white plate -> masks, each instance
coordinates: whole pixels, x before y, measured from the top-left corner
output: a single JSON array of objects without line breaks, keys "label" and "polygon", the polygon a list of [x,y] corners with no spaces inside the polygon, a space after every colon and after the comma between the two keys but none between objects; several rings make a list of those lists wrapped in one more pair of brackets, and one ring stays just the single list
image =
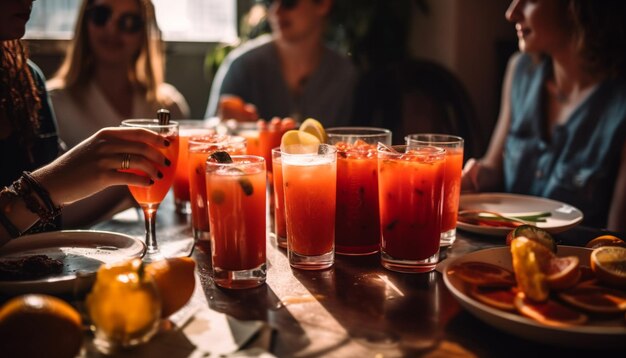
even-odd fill
[{"label": "white plate", "polygon": [[62,261],[64,265],[62,273],[40,279],[17,281],[0,281],[0,292],[11,294],[33,293],[64,294],[79,293],[89,289],[95,278],[95,273],[101,264],[115,262],[134,257],[142,257],[146,250],[145,244],[141,241],[127,235],[112,232],[98,231],[68,230],[36,234],[24,236],[9,242],[0,249],[0,259],[16,259],[21,257],[42,254]]},{"label": "white plate", "polygon": [[[538,197],[517,194],[497,193],[481,193],[477,194],[463,194],[460,198],[459,210],[481,210],[497,212],[504,215],[511,216],[524,215],[541,212],[550,212],[552,215],[546,218],[546,222],[541,222],[535,223],[537,227],[544,229],[551,233],[557,233],[565,231],[579,224],[583,218],[583,213],[578,209],[570,205],[554,200]],[[493,227],[474,225],[458,221],[457,228],[474,233],[490,235],[503,236],[507,235],[512,229],[508,227]]]},{"label": "white plate", "polygon": [[[447,274],[447,268],[463,262],[474,261],[494,264],[507,269],[512,270],[511,256],[509,247],[499,247],[470,253],[452,260],[446,267],[443,273],[445,284],[460,304],[469,312],[486,323],[509,333],[532,340],[554,345],[583,348],[624,348],[626,344],[626,326],[602,324],[603,322],[597,321],[581,326],[564,328],[547,326],[529,318],[513,313],[500,310],[484,304],[474,299],[466,292],[468,286],[459,279]],[[580,247],[564,246],[558,246],[558,256],[578,256],[582,265],[589,265],[590,249]]]}]

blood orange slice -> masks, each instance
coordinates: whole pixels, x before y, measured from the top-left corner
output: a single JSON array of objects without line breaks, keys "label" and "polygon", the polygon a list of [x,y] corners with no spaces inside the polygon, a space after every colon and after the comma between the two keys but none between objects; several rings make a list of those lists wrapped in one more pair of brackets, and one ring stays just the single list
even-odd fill
[{"label": "blood orange slice", "polygon": [[516,296],[514,302],[517,309],[522,315],[526,316],[546,325],[558,327],[566,327],[584,324],[588,319],[586,315],[569,308],[553,300],[547,300],[543,302],[537,302],[528,298],[523,292],[519,292]]},{"label": "blood orange slice", "polygon": [[589,312],[598,313],[604,313],[609,314],[622,312],[626,312],[626,292],[592,284],[582,284],[561,293],[558,295],[562,300],[574,306]]},{"label": "blood orange slice", "polygon": [[510,311],[516,311],[514,300],[518,291],[515,287],[483,287],[473,286],[470,291],[470,295],[479,301],[490,306],[503,310]]},{"label": "blood orange slice", "polygon": [[479,262],[464,262],[448,269],[448,274],[457,276],[462,280],[471,284],[479,286],[494,287],[509,287],[515,285],[515,279],[513,273],[499,266],[487,263]]},{"label": "blood orange slice", "polygon": [[603,246],[619,246],[626,247],[626,242],[619,238],[615,236],[611,235],[603,235],[595,238],[588,242],[584,247],[591,248],[595,248]]},{"label": "blood orange slice", "polygon": [[547,275],[546,280],[550,289],[559,290],[563,290],[575,286],[578,282],[581,276],[581,271],[579,268],[579,258],[575,256],[570,256],[566,257],[555,257],[551,259],[546,273]]}]

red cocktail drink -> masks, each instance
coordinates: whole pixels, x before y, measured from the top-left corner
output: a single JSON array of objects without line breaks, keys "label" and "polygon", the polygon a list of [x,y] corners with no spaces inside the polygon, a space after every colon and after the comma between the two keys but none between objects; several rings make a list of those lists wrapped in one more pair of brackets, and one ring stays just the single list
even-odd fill
[{"label": "red cocktail drink", "polygon": [[445,150],[437,147],[417,147],[409,149],[405,146],[394,146],[392,151],[387,147],[380,147],[378,151],[379,169],[379,198],[382,239],[381,244],[381,264],[391,270],[405,272],[425,272],[433,270],[438,260],[440,244],[442,218]]},{"label": "red cocktail drink", "polygon": [[337,149],[337,179],[335,235],[335,250],[337,254],[356,255],[364,255],[378,252],[380,245],[380,219],[379,215],[377,143],[391,144],[391,133],[388,129],[360,127],[337,127],[326,130],[329,144],[335,145]]}]

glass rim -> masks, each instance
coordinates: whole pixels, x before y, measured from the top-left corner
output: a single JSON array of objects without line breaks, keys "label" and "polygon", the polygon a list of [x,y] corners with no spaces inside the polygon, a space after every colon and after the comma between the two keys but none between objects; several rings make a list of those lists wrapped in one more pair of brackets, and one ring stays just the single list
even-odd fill
[{"label": "glass rim", "polygon": [[[386,155],[389,157],[399,157],[408,154],[418,156],[433,156],[431,155],[440,156],[444,157],[446,153],[446,149],[441,147],[431,145],[412,147],[407,144],[398,145],[386,146],[387,148],[381,149],[380,145],[377,149],[378,156],[382,155]],[[406,150],[410,149],[413,151],[418,151],[426,149],[432,149],[432,152],[418,153],[407,153]],[[399,151],[398,148],[403,148],[403,151]],[[390,150],[389,149],[395,150],[395,152]]]},{"label": "glass rim", "polygon": [[[289,156],[312,157],[325,156],[327,155],[336,154],[338,151],[336,147],[334,145],[325,143],[321,143],[317,146],[322,146],[330,149],[326,152],[320,154],[319,151],[314,153],[289,153],[281,150],[281,156]],[[287,148],[302,145],[300,144],[294,144],[286,146]]]},{"label": "glass rim", "polygon": [[[438,133],[417,133],[411,134],[405,136],[404,138],[408,145],[410,141],[421,143],[426,143],[428,144],[433,143],[447,145],[460,144],[458,143],[464,144],[464,140],[462,137],[448,134]],[[416,136],[433,137],[432,140],[426,139],[411,138]],[[443,139],[434,139],[438,137]]]},{"label": "glass rim", "polygon": [[241,166],[256,165],[265,163],[265,158],[261,156],[245,154],[241,155],[230,155],[230,158],[234,161],[227,163],[223,163],[207,159],[206,163],[207,169],[210,164],[212,167],[219,166],[225,167],[236,166]]},{"label": "glass rim", "polygon": [[[345,126],[339,127],[331,127],[326,129],[325,131],[328,137],[335,136],[359,136],[367,138],[370,137],[375,137],[385,135],[390,135],[392,134],[391,130],[385,128],[360,126],[359,127]],[[333,131],[347,131],[344,133],[333,133]],[[355,133],[359,131],[368,132],[370,133]]]},{"label": "glass rim", "polygon": [[[233,135],[214,133],[215,134],[202,135],[190,136],[188,139],[188,143],[201,144],[238,144],[245,143],[247,139],[240,135]],[[218,141],[214,141],[212,142],[208,140],[212,136],[223,136],[225,139]],[[207,140],[202,140],[206,138]]]},{"label": "glass rim", "polygon": [[160,124],[158,119],[149,119],[128,119],[122,120],[121,124],[122,126],[140,128],[155,128],[159,129],[166,128],[174,128],[179,127],[179,123],[176,121],[169,121],[168,124]]},{"label": "glass rim", "polygon": [[186,126],[190,126],[192,128],[201,128],[214,129],[217,127],[214,125],[210,125],[206,120],[202,119],[180,119],[175,121],[178,122],[178,123],[180,127]]}]

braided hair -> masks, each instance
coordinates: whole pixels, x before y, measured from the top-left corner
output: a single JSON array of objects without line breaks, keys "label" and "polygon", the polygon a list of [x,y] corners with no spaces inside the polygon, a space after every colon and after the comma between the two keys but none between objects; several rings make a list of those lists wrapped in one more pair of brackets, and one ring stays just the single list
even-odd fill
[{"label": "braided hair", "polygon": [[41,101],[35,81],[27,61],[27,51],[20,40],[0,41],[0,111],[7,119],[14,134],[18,139],[20,145],[27,150],[30,161],[34,162],[33,147],[39,131],[40,125],[39,111],[41,107]]}]

